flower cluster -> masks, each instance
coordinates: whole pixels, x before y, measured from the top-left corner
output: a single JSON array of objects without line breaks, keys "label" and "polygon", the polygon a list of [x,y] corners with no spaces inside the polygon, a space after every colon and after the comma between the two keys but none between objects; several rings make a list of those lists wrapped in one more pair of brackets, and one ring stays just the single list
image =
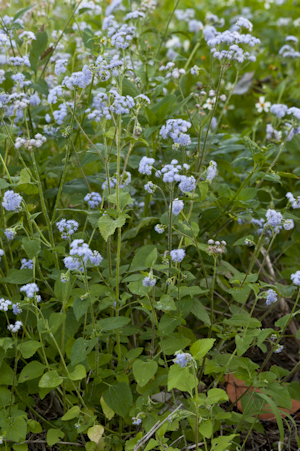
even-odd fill
[{"label": "flower cluster", "polygon": [[36,294],[39,292],[39,288],[36,283],[28,283],[20,288],[20,291],[25,293],[26,297],[30,299],[36,299],[37,303],[41,301],[41,296]]},{"label": "flower cluster", "polygon": [[174,144],[180,145],[185,147],[189,145],[191,141],[190,135],[186,134],[187,130],[191,127],[191,123],[187,121],[180,119],[170,119],[166,121],[166,125],[162,126],[159,133],[166,140],[169,136],[173,140]]},{"label": "flower cluster", "polygon": [[16,194],[13,190],[10,190],[6,191],[3,197],[2,205],[5,210],[8,211],[12,211],[16,212],[20,210],[21,208],[21,204],[23,199],[21,195],[17,193]]},{"label": "flower cluster", "polygon": [[90,249],[88,244],[84,243],[84,239],[77,239],[73,240],[70,246],[70,256],[64,258],[64,263],[66,268],[72,271],[76,270],[82,272],[88,263],[92,264],[94,266],[99,266],[103,259],[101,255],[98,251],[93,251]]},{"label": "flower cluster", "polygon": [[64,218],[62,219],[56,223],[56,225],[61,234],[62,239],[68,240],[78,229],[79,225],[77,221],[73,220],[67,220]]},{"label": "flower cluster", "polygon": [[33,150],[34,147],[39,148],[47,141],[47,138],[40,134],[36,134],[34,138],[30,139],[21,138],[21,137],[16,138],[15,145],[16,148],[18,149],[22,147],[23,145],[26,149],[31,150]]}]

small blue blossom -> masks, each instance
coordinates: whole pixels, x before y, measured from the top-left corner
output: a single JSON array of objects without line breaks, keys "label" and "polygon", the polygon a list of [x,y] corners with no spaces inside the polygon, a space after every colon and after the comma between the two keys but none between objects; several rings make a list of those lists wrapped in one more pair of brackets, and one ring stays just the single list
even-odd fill
[{"label": "small blue blossom", "polygon": [[275,228],[279,226],[280,226],[283,217],[281,213],[271,209],[268,209],[266,215],[267,220],[267,224],[271,227]]},{"label": "small blue blossom", "polygon": [[180,263],[184,258],[186,254],[184,249],[175,249],[170,252],[171,259],[173,262],[177,262]]},{"label": "small blue blossom", "polygon": [[286,230],[292,230],[294,227],[294,221],[292,219],[288,219],[287,221],[286,219],[283,225],[283,228]]},{"label": "small blue blossom", "polygon": [[101,204],[102,200],[102,198],[100,194],[96,192],[92,192],[88,194],[84,197],[84,200],[88,203],[91,208],[95,208]]},{"label": "small blue blossom", "polygon": [[269,289],[267,293],[266,305],[270,305],[277,302],[278,299],[277,294],[273,289]]},{"label": "small blue blossom", "polygon": [[14,304],[12,304],[12,306],[13,314],[16,315],[22,313],[22,309],[20,308],[20,304],[18,303]]},{"label": "small blue blossom", "polygon": [[78,229],[79,225],[77,221],[73,220],[67,220],[64,218],[62,219],[56,223],[56,225],[61,234],[62,239],[68,240]]},{"label": "small blue blossom", "polygon": [[20,288],[20,291],[25,293],[27,297],[31,299],[37,296],[35,294],[39,292],[39,288],[36,283],[28,283]]},{"label": "small blue blossom", "polygon": [[3,198],[2,205],[6,211],[14,211],[16,212],[20,210],[21,203],[23,199],[21,195],[16,193],[12,190],[7,190],[9,191],[6,191]]},{"label": "small blue blossom", "polygon": [[295,271],[297,272],[291,275],[291,279],[294,285],[299,286],[300,288],[300,271],[298,270],[299,271]]},{"label": "small blue blossom", "polygon": [[138,418],[132,417],[133,422],[131,423],[134,425],[138,425],[142,424],[142,419]]},{"label": "small blue blossom", "polygon": [[143,286],[148,287],[152,287],[156,285],[157,279],[152,276],[148,276],[143,279]]},{"label": "small blue blossom", "polygon": [[174,359],[173,360],[174,363],[177,364],[183,368],[185,368],[186,367],[188,363],[191,359],[192,358],[190,354],[186,353],[185,353],[180,352],[176,354],[176,358]]},{"label": "small blue blossom", "polygon": [[213,160],[211,160],[207,169],[206,176],[206,180],[210,182],[216,177],[217,173],[217,163]]},{"label": "small blue blossom", "polygon": [[165,228],[166,227],[160,224],[156,224],[154,227],[154,229],[157,233],[162,234],[164,233]]},{"label": "small blue blossom", "polygon": [[6,236],[8,240],[12,240],[16,235],[16,233],[14,229],[8,229],[10,228],[6,229],[4,232],[5,237]]},{"label": "small blue blossom", "polygon": [[138,171],[142,174],[144,174],[151,175],[153,164],[154,166],[155,160],[156,159],[144,156],[143,158],[142,156],[141,162],[140,160]]},{"label": "small blue blossom", "polygon": [[189,192],[193,191],[196,187],[196,180],[193,175],[189,177],[187,176],[181,176],[181,179],[179,185],[178,185],[180,190],[183,192]]},{"label": "small blue blossom", "polygon": [[33,260],[29,259],[28,260],[24,258],[21,261],[22,264],[20,269],[33,269]]},{"label": "small blue blossom", "polygon": [[184,203],[183,201],[176,198],[172,203],[172,213],[176,216],[178,216],[183,209],[184,207]]}]

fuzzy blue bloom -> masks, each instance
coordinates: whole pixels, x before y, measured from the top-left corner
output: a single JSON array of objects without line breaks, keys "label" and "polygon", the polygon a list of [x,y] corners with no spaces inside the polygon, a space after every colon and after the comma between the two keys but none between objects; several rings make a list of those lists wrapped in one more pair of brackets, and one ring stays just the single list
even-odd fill
[{"label": "fuzzy blue bloom", "polygon": [[298,270],[299,271],[295,271],[297,272],[291,275],[291,279],[294,285],[299,286],[300,288],[300,271]]},{"label": "fuzzy blue bloom", "polygon": [[102,198],[100,194],[96,192],[92,192],[88,194],[83,199],[89,204],[91,208],[95,208],[101,204],[102,200]]},{"label": "fuzzy blue bloom", "polygon": [[184,258],[186,254],[184,249],[175,249],[170,252],[170,255],[173,262],[177,262],[180,263]]},{"label": "fuzzy blue bloom", "polygon": [[271,227],[275,228],[279,226],[280,226],[283,217],[281,213],[271,209],[268,209],[266,215],[267,220],[267,224]]},{"label": "fuzzy blue bloom", "polygon": [[277,299],[277,294],[273,289],[269,289],[268,292],[267,298],[266,301],[266,305],[270,305],[276,302],[277,302],[278,298]]},{"label": "fuzzy blue bloom", "polygon": [[178,216],[183,209],[184,207],[184,203],[183,201],[176,198],[172,203],[172,213],[176,216]]},{"label": "fuzzy blue bloom", "polygon": [[149,276],[148,276],[143,279],[143,286],[148,287],[152,286],[151,287],[155,286],[157,281],[156,278]]},{"label": "fuzzy blue bloom", "polygon": [[57,222],[56,225],[61,234],[62,239],[68,240],[78,229],[79,225],[77,221],[73,220],[67,220],[64,218]]},{"label": "fuzzy blue bloom", "polygon": [[33,260],[29,259],[28,260],[24,258],[21,261],[22,264],[20,269],[33,269]]},{"label": "fuzzy blue bloom", "polygon": [[175,359],[173,359],[173,362],[177,364],[183,368],[185,368],[190,360],[191,360],[191,355],[187,353],[178,353]]},{"label": "fuzzy blue bloom", "polygon": [[153,164],[154,166],[155,160],[154,158],[149,158],[145,156],[143,158],[142,156],[141,162],[140,160],[138,171],[142,174],[144,174],[151,175],[152,169]]},{"label": "fuzzy blue bloom", "polygon": [[16,194],[13,190],[10,190],[6,191],[3,198],[2,205],[6,211],[14,211],[16,212],[20,210],[21,203],[23,199],[21,195],[17,193]]},{"label": "fuzzy blue bloom", "polygon": [[8,240],[12,240],[16,235],[16,234],[15,230],[11,229],[10,230],[9,228],[5,230],[4,233]]},{"label": "fuzzy blue bloom", "polygon": [[25,293],[26,297],[30,298],[30,299],[34,298],[39,291],[39,288],[36,283],[28,283],[20,288],[20,291]]}]

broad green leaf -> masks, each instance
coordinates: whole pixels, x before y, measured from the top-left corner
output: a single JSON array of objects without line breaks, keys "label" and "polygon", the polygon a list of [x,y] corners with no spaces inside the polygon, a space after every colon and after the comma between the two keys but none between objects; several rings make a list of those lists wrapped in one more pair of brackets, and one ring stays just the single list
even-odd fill
[{"label": "broad green leaf", "polygon": [[86,299],[82,300],[81,300],[80,296],[75,296],[73,303],[73,308],[74,314],[77,320],[80,320],[81,317],[85,315],[88,310],[88,309],[91,304],[91,298],[89,295]]},{"label": "broad green leaf", "polygon": [[[120,192],[119,195],[119,206],[121,211],[123,211],[126,206],[134,202],[134,201],[128,192]],[[115,205],[117,205],[117,198],[116,193],[112,194],[107,196],[108,201]]]},{"label": "broad green leaf", "polygon": [[148,361],[136,360],[133,364],[133,374],[135,379],[140,387],[144,387],[154,376],[157,370],[158,366],[157,362],[153,360]]},{"label": "broad green leaf", "polygon": [[29,363],[22,369],[22,370],[19,377],[19,383],[20,383],[40,377],[43,373],[46,367],[45,365],[38,361],[33,361]]},{"label": "broad green leaf", "polygon": [[69,379],[73,380],[74,381],[81,380],[85,378],[86,376],[86,371],[84,366],[82,365],[77,365],[73,371],[68,374]]},{"label": "broad green leaf", "polygon": [[175,338],[169,338],[167,339],[162,341],[161,344],[163,352],[167,355],[173,354],[177,351],[182,350],[188,346],[191,340],[187,338],[181,338],[183,339]]},{"label": "broad green leaf", "polygon": [[126,317],[120,316],[119,317],[115,317],[102,319],[98,321],[97,320],[97,325],[100,329],[101,330],[107,330],[105,331],[114,330],[123,327],[132,321],[131,320],[131,319]]},{"label": "broad green leaf", "polygon": [[79,416],[80,410],[79,406],[73,406],[72,408],[67,411],[65,415],[60,419],[63,421],[67,421]]},{"label": "broad green leaf", "polygon": [[110,386],[108,390],[103,393],[103,398],[106,404],[117,414],[124,418],[128,415],[130,408],[133,404],[133,400],[132,393],[128,385],[124,381],[117,384]]},{"label": "broad green leaf", "polygon": [[39,387],[42,388],[55,388],[58,386],[63,382],[63,378],[58,375],[57,371],[49,371],[43,375],[39,382]]},{"label": "broad green leaf", "polygon": [[88,429],[87,434],[90,440],[98,444],[100,440],[103,435],[104,431],[104,427],[101,425],[96,425]]},{"label": "broad green leaf", "polygon": [[182,368],[179,364],[174,364],[169,368],[168,379],[168,392],[175,388],[181,391],[189,392],[192,397],[193,391],[195,388],[195,380],[194,376],[189,368]]},{"label": "broad green leaf", "polygon": [[130,270],[131,271],[147,269],[148,267],[145,262],[146,262],[147,258],[149,255],[156,247],[155,245],[146,245],[139,248],[139,249],[136,253],[131,263]]},{"label": "broad green leaf", "polygon": [[108,420],[111,420],[113,417],[115,413],[105,402],[103,397],[101,397],[100,402],[103,412],[105,416]]},{"label": "broad green leaf", "polygon": [[209,317],[208,313],[203,305],[200,300],[194,298],[191,313],[193,313],[196,317],[196,318],[200,320],[206,324],[210,325],[211,323],[210,317]]},{"label": "broad green leaf", "polygon": [[25,13],[33,8],[38,4],[36,3],[34,4],[33,4],[24,8],[20,9],[15,15],[13,19],[13,23],[14,22],[18,19],[22,17]]},{"label": "broad green leaf", "polygon": [[200,339],[193,343],[190,350],[192,354],[195,359],[200,359],[204,357],[213,346],[213,345],[216,340],[211,338],[208,338],[204,339]]},{"label": "broad green leaf", "polygon": [[1,374],[0,381],[0,385],[11,385],[13,384],[14,376],[14,372],[12,368],[5,362],[2,362],[2,364],[0,368],[0,376]]},{"label": "broad green leaf", "polygon": [[210,419],[203,419],[200,424],[199,428],[199,432],[206,438],[211,438],[213,430],[213,426],[212,423]]},{"label": "broad green leaf", "polygon": [[48,446],[53,446],[64,438],[64,433],[62,430],[58,429],[54,429],[50,428],[47,432],[46,439]]},{"label": "broad green leaf", "polygon": [[175,305],[175,303],[172,297],[166,294],[163,294],[160,299],[160,300],[154,303],[155,308],[161,310],[165,312],[173,311],[177,309]]},{"label": "broad green leaf", "polygon": [[11,397],[11,391],[8,389],[2,386],[0,386],[0,408],[2,408],[10,405]]},{"label": "broad green leaf", "polygon": [[107,215],[102,216],[98,221],[98,225],[102,236],[105,240],[106,242],[110,235],[113,235],[116,229],[121,227],[125,224],[126,220],[126,219],[130,217],[128,215],[123,213],[115,220],[109,216]]},{"label": "broad green leaf", "polygon": [[24,237],[22,240],[22,247],[27,255],[28,259],[32,259],[37,256],[40,251],[41,247],[41,241],[38,239],[32,240],[28,238]]},{"label": "broad green leaf", "polygon": [[21,284],[21,285],[26,284],[32,281],[33,277],[33,270],[29,269],[24,269],[20,270],[11,268],[7,272],[7,277],[1,277],[0,282],[4,283]]},{"label": "broad green leaf", "polygon": [[22,347],[20,344],[19,348],[21,351],[22,357],[25,359],[27,359],[33,356],[38,349],[43,346],[43,344],[34,340],[29,340],[27,341],[22,343]]}]

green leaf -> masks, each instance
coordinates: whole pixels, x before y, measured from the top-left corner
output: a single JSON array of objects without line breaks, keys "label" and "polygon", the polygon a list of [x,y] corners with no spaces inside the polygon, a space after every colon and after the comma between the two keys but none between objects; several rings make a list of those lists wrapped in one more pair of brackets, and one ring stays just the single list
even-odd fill
[{"label": "green leaf", "polygon": [[211,438],[213,430],[213,426],[212,423],[210,419],[203,419],[200,424],[199,428],[199,432],[206,438]]},{"label": "green leaf", "polygon": [[47,96],[49,93],[49,89],[47,83],[46,84],[45,80],[40,80],[36,83],[32,83],[31,86],[31,88],[43,95]]},{"label": "green leaf", "polygon": [[77,320],[78,321],[81,317],[85,315],[91,303],[91,298],[89,295],[86,299],[82,300],[81,300],[79,296],[75,296],[73,303],[73,308],[74,314]]},{"label": "green leaf", "polygon": [[10,405],[11,397],[11,391],[8,389],[4,387],[0,386],[0,408],[2,408]]},{"label": "green leaf", "polygon": [[90,353],[97,342],[97,338],[96,338],[89,340],[86,339],[86,341],[83,337],[79,337],[75,342],[72,347],[70,358],[72,367],[77,365],[84,361],[89,353]]},{"label": "green leaf", "polygon": [[33,270],[29,269],[24,269],[20,270],[14,269],[9,269],[7,272],[7,277],[1,277],[0,282],[4,283],[21,284],[25,284],[31,282],[33,278]]},{"label": "green leaf", "polygon": [[2,142],[9,137],[5,134],[1,133],[0,134],[0,142]]},{"label": "green leaf", "polygon": [[140,92],[134,83],[133,83],[128,79],[124,77],[122,81],[122,95],[129,95],[133,97],[137,96],[141,93]]},{"label": "green leaf", "polygon": [[128,215],[123,213],[115,220],[110,217],[110,216],[106,215],[102,216],[98,221],[98,225],[102,236],[105,240],[106,242],[110,235],[113,235],[116,229],[121,227],[125,224],[126,220],[126,219],[130,217]]},{"label": "green leaf", "polygon": [[115,330],[124,326],[131,322],[131,319],[126,317],[120,316],[119,317],[105,318],[98,321],[97,322],[97,326],[101,329],[99,330],[104,330],[108,331],[111,330]]},{"label": "green leaf", "polygon": [[211,338],[208,338],[204,339],[200,339],[193,343],[190,349],[191,353],[196,360],[200,359],[204,357],[213,346],[213,345],[216,340]]},{"label": "green leaf", "polygon": [[191,373],[189,368],[182,368],[179,364],[174,364],[169,368],[168,379],[168,392],[175,388],[185,392],[189,392],[191,396],[195,387],[195,382],[194,375]]},{"label": "green leaf", "polygon": [[117,414],[124,418],[128,415],[130,408],[133,404],[133,400],[132,393],[128,385],[124,381],[117,384],[110,386],[109,389],[104,392],[103,395],[104,400],[109,407]]},{"label": "green leaf", "polygon": [[191,341],[190,339],[186,338],[180,339],[174,338],[170,338],[161,342],[162,349],[165,354],[168,355],[174,354],[175,352],[179,350],[183,350],[186,346],[188,346]]},{"label": "green leaf", "polygon": [[67,411],[65,415],[60,419],[63,421],[67,421],[79,416],[80,410],[79,406],[73,406],[72,408]]},{"label": "green leaf", "polygon": [[94,34],[92,30],[88,28],[85,28],[83,32],[83,34],[82,39],[85,47],[90,49],[93,50],[94,48]]},{"label": "green leaf", "polygon": [[[128,205],[134,202],[134,201],[128,192],[120,192],[119,195],[119,206],[121,211]],[[112,194],[107,196],[108,201],[115,205],[117,205],[117,198],[116,193]]]},{"label": "green leaf", "polygon": [[152,360],[148,361],[136,360],[134,363],[132,368],[134,377],[140,387],[144,387],[155,374],[157,370],[158,366],[157,362]]},{"label": "green leaf", "polygon": [[40,251],[41,247],[41,241],[38,239],[32,240],[26,237],[25,236],[22,240],[22,247],[27,255],[29,259],[33,259],[36,255],[37,256]]},{"label": "green leaf", "polygon": [[198,299],[194,299],[193,301],[193,305],[191,311],[196,317],[196,318],[200,320],[206,324],[210,325],[211,323],[210,317],[209,317],[208,313],[202,303]]},{"label": "green leaf", "polygon": [[35,434],[37,434],[41,433],[43,429],[42,428],[41,424],[37,421],[30,419],[28,419],[28,427],[31,432]]},{"label": "green leaf", "polygon": [[38,4],[33,4],[31,5],[26,7],[19,10],[15,15],[13,19],[13,23],[14,22],[18,19],[22,17],[25,13],[36,6]]},{"label": "green leaf", "polygon": [[101,425],[94,425],[94,426],[88,429],[87,434],[90,440],[98,444],[104,432],[104,427]]},{"label": "green leaf", "polygon": [[49,371],[43,375],[39,382],[39,387],[42,388],[55,388],[58,386],[63,382],[63,378],[58,375],[57,371]]},{"label": "green leaf", "polygon": [[207,394],[207,398],[206,402],[208,405],[215,404],[222,402],[226,402],[229,399],[227,394],[224,390],[217,388],[212,388],[214,389],[210,389]]},{"label": "green leaf", "polygon": [[133,258],[130,268],[130,271],[140,270],[147,269],[149,266],[146,265],[146,262],[147,258],[150,254],[157,247],[154,245],[145,245],[140,248],[137,252]]},{"label": "green leaf", "polygon": [[64,438],[64,433],[62,430],[58,429],[52,429],[52,428],[47,431],[46,439],[48,446],[53,446]]},{"label": "green leaf", "polygon": [[1,373],[0,381],[0,385],[11,385],[13,384],[14,376],[14,372],[12,368],[5,362],[2,362],[2,364],[0,368],[0,375]]},{"label": "green leaf", "polygon": [[176,309],[175,303],[172,297],[166,294],[163,294],[160,299],[160,300],[154,303],[155,308],[166,312],[177,310]]},{"label": "green leaf", "polygon": [[257,393],[257,397],[258,396],[264,399],[269,405],[276,419],[278,428],[280,433],[280,439],[282,443],[284,440],[284,431],[282,418],[278,409],[276,405],[272,399],[270,397],[263,393]]},{"label": "green leaf", "polygon": [[21,383],[25,382],[29,380],[35,379],[41,376],[45,370],[46,366],[38,361],[33,361],[29,363],[22,369],[22,370],[19,377],[19,383]]},{"label": "green leaf", "polygon": [[69,379],[73,380],[74,381],[81,380],[85,378],[86,376],[86,371],[84,366],[82,365],[76,365],[74,371],[70,372],[68,375]]},{"label": "green leaf", "polygon": [[5,180],[4,179],[0,179],[0,189],[5,189],[10,186],[12,185]]},{"label": "green leaf", "polygon": [[211,450],[212,451],[224,451],[230,448],[229,444],[233,439],[234,438],[238,436],[237,434],[230,434],[232,435],[225,436],[223,435],[213,439],[211,442],[212,445]]},{"label": "green leaf", "polygon": [[23,358],[26,359],[27,359],[33,356],[37,350],[38,349],[43,346],[43,344],[34,340],[28,340],[30,341],[23,342],[22,347],[20,344],[21,353]]},{"label": "green leaf", "polygon": [[30,51],[30,55],[29,59],[31,64],[31,69],[35,72],[36,72],[39,65],[39,58],[44,52],[47,48],[48,36],[46,31],[41,31],[43,32],[38,32],[36,35],[36,40],[32,40]]},{"label": "green leaf", "polygon": [[100,402],[103,412],[105,416],[108,420],[111,420],[113,417],[115,413],[106,403],[103,398],[104,397],[101,397]]},{"label": "green leaf", "polygon": [[257,192],[257,189],[253,188],[243,188],[239,194],[236,199],[239,200],[244,201],[244,202],[248,201],[252,199],[256,196]]}]

